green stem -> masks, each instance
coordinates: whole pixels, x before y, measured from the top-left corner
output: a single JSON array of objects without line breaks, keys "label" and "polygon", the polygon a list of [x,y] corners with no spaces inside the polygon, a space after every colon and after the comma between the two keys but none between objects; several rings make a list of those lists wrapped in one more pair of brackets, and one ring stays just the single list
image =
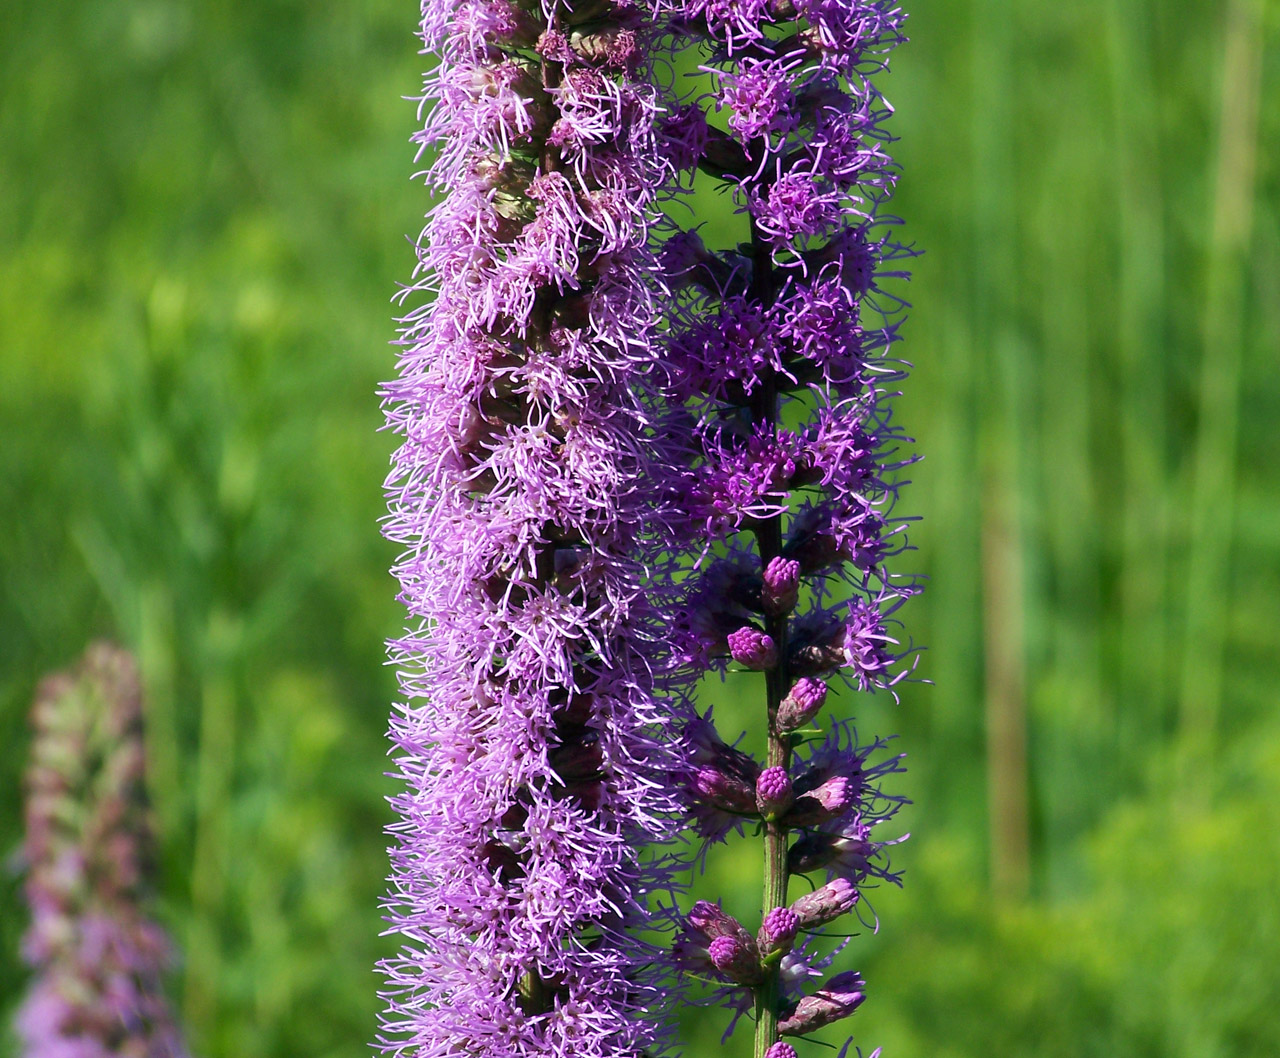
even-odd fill
[{"label": "green stem", "polygon": [[[766,618],[766,631],[777,648],[779,662],[766,673],[767,735],[766,767],[790,767],[791,741],[776,729],[777,710],[787,690],[786,662],[788,621],[786,615]],[[775,822],[765,822],[762,916],[787,903],[787,829]],[[774,966],[755,990],[755,1021],[754,1058],[762,1058],[777,1038],[780,970]],[[751,232],[754,251],[752,293],[764,306],[771,304],[775,295],[771,252],[752,220]],[[782,515],[777,515],[761,522],[755,529],[762,569],[782,551]],[[776,430],[778,419],[778,396],[775,378],[770,371],[764,379],[753,409],[758,422]]]}]

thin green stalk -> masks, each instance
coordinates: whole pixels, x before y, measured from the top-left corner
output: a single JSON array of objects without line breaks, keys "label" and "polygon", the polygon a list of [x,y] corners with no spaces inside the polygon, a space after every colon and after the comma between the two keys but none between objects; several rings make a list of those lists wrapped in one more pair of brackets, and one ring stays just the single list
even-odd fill
[{"label": "thin green stalk", "polygon": [[1120,599],[1121,612],[1119,700],[1123,707],[1115,710],[1119,760],[1137,760],[1137,749],[1161,729],[1167,698],[1168,631],[1166,589],[1169,546],[1167,489],[1165,392],[1168,360],[1162,331],[1167,317],[1164,268],[1165,240],[1156,95],[1148,56],[1151,36],[1148,5],[1114,0],[1108,6],[1108,49],[1115,129],[1111,152],[1117,167],[1119,272],[1117,338],[1122,484]]},{"label": "thin green stalk", "polygon": [[1017,899],[1027,893],[1030,878],[1024,642],[1026,623],[1023,586],[1024,546],[1019,486],[1025,473],[1022,451],[1032,433],[1021,411],[1027,400],[1022,351],[1008,327],[987,326],[986,321],[1012,319],[1018,282],[1014,267],[1015,158],[1011,130],[1013,23],[1009,6],[996,0],[977,0],[975,7],[972,126],[975,159],[974,244],[985,248],[978,260],[972,301],[979,348],[987,349],[984,410],[977,429],[982,458],[982,503],[981,546],[991,887],[998,896]]},{"label": "thin green stalk", "polygon": [[1208,258],[1198,428],[1190,509],[1190,550],[1186,579],[1186,606],[1180,712],[1183,759],[1183,793],[1202,804],[1209,799],[1208,779],[1222,692],[1226,627],[1230,611],[1229,558],[1233,536],[1246,260],[1252,228],[1263,36],[1260,0],[1235,0],[1229,5],[1224,50],[1213,221]]},{"label": "thin green stalk", "polygon": [[[786,656],[788,618],[783,615],[766,618],[766,631],[777,647],[778,663],[766,673],[767,742],[766,766],[789,768],[791,751],[789,738],[777,731],[776,714],[787,690]],[[764,869],[762,903],[762,918],[775,908],[787,905],[787,830],[774,820],[764,823]],[[780,992],[779,969],[775,966],[767,972],[764,982],[755,988],[754,1005],[755,1021],[754,1058],[762,1058],[777,1038],[778,1006]],[[760,237],[753,220],[751,230],[754,253],[753,274],[753,294],[764,305],[770,305],[775,297],[770,246]],[[782,514],[764,521],[756,530],[762,569],[782,551]],[[776,430],[778,421],[778,395],[775,380],[770,376],[763,381],[756,409],[759,421]]]}]

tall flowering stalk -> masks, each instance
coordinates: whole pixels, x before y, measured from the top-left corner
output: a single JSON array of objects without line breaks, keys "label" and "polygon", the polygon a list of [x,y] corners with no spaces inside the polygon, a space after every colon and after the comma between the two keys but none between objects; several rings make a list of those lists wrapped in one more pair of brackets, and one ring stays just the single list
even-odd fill
[{"label": "tall flowering stalk", "polygon": [[[709,902],[693,906],[675,950],[684,969],[719,980],[719,997],[756,1020],[756,1058],[793,1058],[789,1037],[802,1037],[855,1012],[866,994],[861,976],[848,970],[818,982],[836,954],[815,936],[859,904],[867,880],[896,880],[875,830],[902,802],[880,790],[881,778],[900,769],[899,758],[880,755],[881,742],[861,743],[849,722],[832,721],[825,735],[813,728],[834,678],[862,691],[889,690],[910,671],[892,617],[915,587],[886,570],[886,560],[905,548],[902,520],[891,515],[904,438],[890,420],[891,389],[903,376],[902,364],[888,359],[900,303],[877,287],[891,261],[910,252],[887,238],[880,208],[895,183],[883,122],[891,110],[869,79],[901,37],[903,13],[887,0],[686,0],[673,14],[671,32],[699,52],[706,94],[671,107],[664,126],[666,154],[686,175],[698,168],[721,181],[744,218],[744,242],[728,252],[709,252],[695,230],[674,233],[661,257],[677,295],[667,345],[665,384],[675,433],[685,424],[686,464],[672,486],[678,506],[690,514],[685,547],[694,564],[677,563],[674,578],[691,585],[683,625],[683,657],[689,682],[727,664],[762,674],[767,751],[763,763],[721,741],[708,715],[686,731],[694,771],[689,788],[702,836],[712,842],[755,821],[764,837],[762,923],[754,933]],[[802,895],[789,894],[789,881],[811,879]]]},{"label": "tall flowering stalk", "polygon": [[31,717],[35,733],[26,781],[26,892],[33,916],[22,949],[37,974],[15,1022],[28,1058],[180,1058],[186,1053],[160,986],[169,950],[163,930],[145,916],[142,904],[151,852],[143,791],[144,763],[138,674],[129,653],[101,643],[91,646],[75,670],[50,676],[40,685]]},{"label": "tall flowering stalk", "polygon": [[441,60],[426,82],[420,148],[436,152],[427,179],[442,195],[418,244],[419,268],[405,296],[435,295],[404,317],[399,379],[385,388],[389,424],[403,436],[389,480],[387,536],[406,548],[394,571],[414,627],[391,645],[405,699],[391,722],[400,780],[389,913],[404,949],[387,963],[383,1050],[418,1056],[636,1056],[661,1052],[664,1032],[651,1016],[661,1002],[654,951],[639,938],[653,890],[668,883],[659,864],[637,850],[665,838],[679,804],[667,783],[666,731],[674,718],[652,698],[653,610],[644,593],[636,542],[647,535],[653,505],[642,393],[655,357],[648,218],[660,172],[655,150],[656,107],[646,68],[651,25],[629,1],[423,0],[421,37]]}]

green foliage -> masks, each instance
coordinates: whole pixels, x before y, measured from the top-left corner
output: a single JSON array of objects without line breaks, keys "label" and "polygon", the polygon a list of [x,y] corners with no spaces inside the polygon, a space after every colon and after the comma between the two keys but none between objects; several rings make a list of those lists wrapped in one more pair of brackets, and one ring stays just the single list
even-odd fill
[{"label": "green foliage", "polygon": [[[1280,65],[1275,5],[1260,4],[1258,69],[1224,59],[1232,2],[920,0],[888,82],[904,176],[895,208],[920,246],[902,352],[917,364],[899,415],[925,455],[903,507],[926,516],[902,565],[928,573],[930,590],[903,613],[933,687],[909,685],[902,701],[845,699],[870,732],[899,732],[910,762],[906,890],[871,894],[885,931],[854,938],[847,956],[866,973],[873,998],[858,1016],[859,1043],[894,1054],[1264,1058],[1280,1051],[1279,917],[1280,741],[1275,729],[1280,580],[1280,387],[1273,365],[1280,327]],[[26,711],[39,675],[75,657],[89,638],[111,634],[139,652],[147,683],[152,796],[162,841],[160,908],[183,953],[173,988],[200,1058],[355,1055],[373,1033],[385,837],[385,717],[395,691],[380,646],[402,621],[376,526],[390,438],[377,432],[376,385],[392,371],[389,296],[413,264],[405,242],[428,204],[406,177],[418,70],[411,4],[145,0],[124,4],[7,0],[0,21],[0,732],[0,856],[17,846]],[[1029,743],[1031,892],[1023,902],[989,895],[984,707],[991,659],[1011,659],[1020,674]],[[714,855],[698,887],[749,919],[758,891],[757,849],[744,843]],[[1258,148],[1246,237],[1232,243],[1213,224],[1239,162],[1220,168],[1223,142]],[[22,992],[20,882],[0,873],[0,1017]],[[734,680],[711,693],[728,735],[755,722]],[[720,1017],[689,1017],[690,1055],[716,1053]],[[733,239],[733,217],[708,195],[695,203],[722,242]],[[1256,124],[1239,119],[1253,90]]]}]

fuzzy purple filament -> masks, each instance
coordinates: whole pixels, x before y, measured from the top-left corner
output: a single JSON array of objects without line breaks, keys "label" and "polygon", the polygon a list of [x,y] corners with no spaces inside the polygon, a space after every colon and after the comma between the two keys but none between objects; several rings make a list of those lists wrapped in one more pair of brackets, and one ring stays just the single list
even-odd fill
[{"label": "fuzzy purple filament", "polygon": [[144,760],[140,684],[131,655],[103,642],[91,646],[76,669],[49,677],[40,686],[32,714],[35,735],[26,782],[26,834],[22,852],[28,869],[26,890],[33,921],[23,941],[24,954],[37,973],[15,1024],[27,1058],[182,1058],[186,1053],[161,985],[170,954],[166,933],[145,915],[146,867],[152,856],[144,790]]},{"label": "fuzzy purple filament", "polygon": [[627,0],[537,6],[498,0],[423,0],[422,36],[442,60],[426,82],[421,149],[435,151],[427,181],[442,194],[418,243],[419,269],[405,295],[418,303],[404,319],[399,379],[385,387],[388,422],[403,438],[387,483],[390,511],[385,534],[406,549],[394,569],[413,627],[391,645],[405,700],[391,721],[400,780],[388,917],[404,948],[387,963],[383,1050],[424,1058],[658,1055],[665,1033],[653,1015],[663,1002],[661,955],[640,939],[652,893],[667,883],[662,870],[637,850],[667,838],[679,801],[670,788],[666,730],[679,716],[654,699],[655,612],[643,589],[638,541],[648,538],[654,505],[644,390],[657,357],[648,222],[662,170],[655,146],[656,103],[646,74],[651,25]]}]

